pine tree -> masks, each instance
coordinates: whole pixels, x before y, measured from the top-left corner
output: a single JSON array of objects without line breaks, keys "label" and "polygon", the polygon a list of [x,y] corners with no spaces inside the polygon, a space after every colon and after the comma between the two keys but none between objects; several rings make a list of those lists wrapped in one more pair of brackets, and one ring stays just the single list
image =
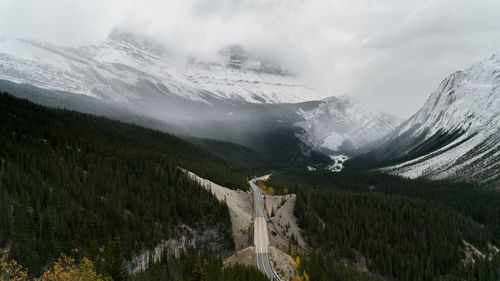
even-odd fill
[{"label": "pine tree", "polygon": [[196,264],[191,272],[189,280],[192,281],[206,281],[207,279],[206,273],[203,270],[200,264],[198,263],[196,263]]},{"label": "pine tree", "polygon": [[104,272],[110,276],[114,281],[122,281],[127,279],[125,269],[123,265],[123,256],[121,250],[120,243],[118,239],[108,240],[107,244],[105,245],[104,252],[102,268]]}]

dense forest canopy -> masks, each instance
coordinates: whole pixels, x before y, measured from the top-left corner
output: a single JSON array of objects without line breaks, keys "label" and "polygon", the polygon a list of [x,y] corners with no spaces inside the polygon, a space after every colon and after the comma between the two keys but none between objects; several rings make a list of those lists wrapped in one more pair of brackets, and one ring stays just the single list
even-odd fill
[{"label": "dense forest canopy", "polygon": [[[283,160],[272,161],[268,158],[242,146],[210,140],[191,139],[187,141],[161,132],[89,115],[63,110],[46,108],[2,93],[0,99],[0,248],[10,248],[9,257],[27,267],[30,276],[37,276],[50,270],[60,255],[79,249],[69,268],[118,280],[221,280],[268,280],[257,268],[237,265],[223,268],[221,256],[234,250],[228,207],[187,176],[182,169],[190,170],[221,185],[247,190],[246,176],[277,169],[265,185],[276,194],[293,193],[297,194],[294,213],[311,249],[302,253],[298,272],[311,280],[441,280],[445,281],[474,280],[500,280],[500,254],[495,254],[494,247],[500,245],[500,194],[496,189],[465,183],[420,179],[412,180],[373,172],[349,171],[334,173],[327,171],[308,171],[303,168],[283,168]],[[217,248],[207,244],[183,253],[177,258],[164,258],[144,272],[130,277],[125,271],[122,261],[167,239],[192,234],[185,232],[186,227],[194,231],[213,230],[217,234]],[[486,258],[465,254],[472,249],[470,245],[485,254]],[[291,238],[289,251],[296,241]]]},{"label": "dense forest canopy", "polygon": [[155,246],[159,241],[178,236],[177,226],[183,224],[195,229],[215,228],[220,232],[225,245],[221,250],[232,248],[232,237],[228,210],[225,204],[216,200],[212,195],[176,167],[182,167],[229,186],[245,186],[244,176],[231,170],[225,161],[204,151],[196,146],[170,135],[132,125],[68,111],[45,108],[13,97],[4,93],[0,95],[0,163],[0,247],[11,247],[11,257],[30,269],[33,274],[65,252],[77,247],[89,256],[95,258],[99,249],[109,241],[119,239],[124,259],[145,248]]},{"label": "dense forest canopy", "polygon": [[[313,250],[313,254],[303,263],[303,267],[309,274],[312,280],[332,280],[330,276],[339,276],[339,272],[345,272],[347,268],[337,263],[340,259],[359,266],[360,261],[374,277],[392,280],[500,280],[500,259],[498,253],[492,260],[476,258],[476,263],[466,262],[465,243],[470,243],[482,252],[494,254],[492,243],[498,245],[500,234],[498,229],[500,209],[500,194],[496,191],[470,185],[443,181],[411,180],[375,173],[334,173],[323,171],[308,171],[292,169],[275,173],[266,184],[280,193],[297,193],[297,200],[294,212]],[[333,279],[342,280],[341,276]]]}]

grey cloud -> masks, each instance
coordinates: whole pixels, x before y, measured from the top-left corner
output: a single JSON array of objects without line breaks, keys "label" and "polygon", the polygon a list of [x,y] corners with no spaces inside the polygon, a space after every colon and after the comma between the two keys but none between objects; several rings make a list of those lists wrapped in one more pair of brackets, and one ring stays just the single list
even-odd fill
[{"label": "grey cloud", "polygon": [[63,45],[95,44],[103,40],[109,31],[117,25],[148,34],[165,42],[171,52],[180,60],[187,55],[210,57],[219,49],[229,44],[240,44],[254,52],[280,63],[324,91],[326,95],[352,94],[389,113],[404,117],[411,115],[421,106],[430,93],[445,76],[489,56],[500,48],[500,2],[495,0],[470,1],[466,0],[381,0],[377,1],[367,0],[352,1],[346,0],[110,0],[2,0],[0,4],[0,36],[29,37]]}]

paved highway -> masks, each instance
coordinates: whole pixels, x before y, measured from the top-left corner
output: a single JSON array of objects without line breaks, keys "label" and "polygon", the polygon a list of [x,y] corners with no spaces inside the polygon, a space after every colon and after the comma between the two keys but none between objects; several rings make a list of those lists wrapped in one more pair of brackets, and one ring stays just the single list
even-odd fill
[{"label": "paved highway", "polygon": [[272,280],[282,281],[279,277],[275,272],[273,268],[270,260],[269,249],[269,240],[268,236],[267,227],[266,217],[264,209],[263,194],[262,192],[255,182],[262,179],[265,179],[265,177],[261,177],[248,181],[253,191],[254,197],[254,235],[255,257],[255,261],[258,269],[263,272]]}]

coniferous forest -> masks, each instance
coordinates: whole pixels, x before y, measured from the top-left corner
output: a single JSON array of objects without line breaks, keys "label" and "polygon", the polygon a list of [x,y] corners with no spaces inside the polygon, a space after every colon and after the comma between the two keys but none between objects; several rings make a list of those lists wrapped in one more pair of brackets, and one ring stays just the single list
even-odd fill
[{"label": "coniferous forest", "polygon": [[[225,186],[247,190],[246,176],[261,172],[257,166],[277,167],[250,150],[233,144],[203,140],[186,141],[164,133],[94,116],[40,106],[2,93],[0,99],[0,249],[9,248],[9,257],[27,268],[29,276],[41,276],[63,254],[76,253],[74,260],[84,266],[90,263],[97,273],[114,280],[221,280],[268,280],[257,268],[237,265],[224,267],[221,256],[234,250],[229,212],[225,202],[220,202],[179,168],[185,169]],[[500,194],[494,187],[448,181],[412,180],[371,172],[347,171],[336,173],[292,168],[278,169],[265,184],[280,194],[297,193],[294,213],[311,250],[301,254],[300,272],[307,272],[309,280],[496,280],[500,280],[500,254],[495,254],[494,246],[500,245]],[[129,277],[124,267],[124,261],[164,240],[185,234],[179,229],[181,225],[197,230],[214,229],[219,235],[219,247],[190,249],[176,258],[167,256],[144,272]],[[487,256],[483,258],[470,254],[472,250],[468,245],[472,245]]]},{"label": "coniferous forest", "polygon": [[232,248],[232,236],[227,206],[219,201],[176,167],[180,166],[229,186],[237,186],[244,183],[244,177],[228,168],[224,161],[203,151],[197,147],[169,135],[131,125],[78,113],[46,108],[13,97],[5,93],[0,95],[0,163],[0,247],[10,247],[10,257],[28,268],[31,274],[37,274],[60,255],[78,247],[81,254],[94,259],[103,254],[100,250],[111,242],[119,240],[119,254],[123,260],[161,241],[178,235],[176,227],[183,224],[195,229],[217,228],[226,244],[221,250]]},{"label": "coniferous forest", "polygon": [[149,0],[102,1],[82,0],[0,0],[0,281],[500,281],[500,0],[469,1],[465,0],[416,1],[372,0]]},{"label": "coniferous forest", "polygon": [[[345,267],[338,264],[338,260],[346,260],[353,264],[358,263],[360,259],[365,259],[368,271],[373,274],[372,278],[379,277],[385,280],[500,280],[500,258],[491,247],[492,243],[497,246],[500,236],[498,230],[500,207],[500,193],[495,190],[468,184],[422,180],[408,180],[397,177],[373,173],[332,173],[320,171],[310,172],[293,169],[279,172],[273,175],[267,183],[280,193],[297,193],[297,200],[294,213],[299,220],[299,224],[314,250],[310,257],[302,265],[313,280],[345,280]],[[466,259],[464,241],[473,245],[483,252],[493,254],[488,258],[475,258],[474,263]]]}]

